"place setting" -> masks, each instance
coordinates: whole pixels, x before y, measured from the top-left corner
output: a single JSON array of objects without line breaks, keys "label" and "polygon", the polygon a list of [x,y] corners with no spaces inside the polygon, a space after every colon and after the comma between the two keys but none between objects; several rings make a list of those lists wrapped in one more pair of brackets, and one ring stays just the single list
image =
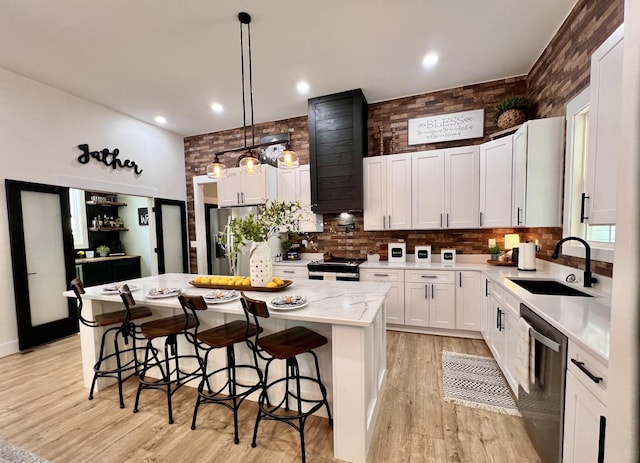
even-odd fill
[{"label": "place setting", "polygon": [[139,289],[138,285],[129,284],[125,282],[109,284],[102,288],[102,293],[107,294],[111,294],[115,295],[119,294],[121,288],[126,284],[128,285],[130,291],[134,291]]},{"label": "place setting", "polygon": [[309,300],[305,296],[295,295],[289,296],[279,296],[270,300],[267,304],[270,309],[279,310],[293,310],[301,308],[306,306],[309,304]]},{"label": "place setting", "polygon": [[211,292],[202,296],[207,304],[217,304],[224,303],[236,300],[240,298],[239,292],[234,290],[216,290],[218,291]]},{"label": "place setting", "polygon": [[158,287],[160,288],[152,288],[147,292],[146,297],[150,299],[167,298],[177,296],[179,295],[182,289],[180,288]]}]

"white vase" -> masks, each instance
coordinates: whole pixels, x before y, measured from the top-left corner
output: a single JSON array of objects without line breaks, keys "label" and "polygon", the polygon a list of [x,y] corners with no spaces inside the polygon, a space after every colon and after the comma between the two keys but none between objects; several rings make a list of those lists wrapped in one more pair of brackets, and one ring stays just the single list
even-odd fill
[{"label": "white vase", "polygon": [[251,285],[263,287],[272,280],[273,274],[273,267],[271,255],[271,250],[267,242],[257,242],[252,245],[249,258],[250,268],[250,275]]}]

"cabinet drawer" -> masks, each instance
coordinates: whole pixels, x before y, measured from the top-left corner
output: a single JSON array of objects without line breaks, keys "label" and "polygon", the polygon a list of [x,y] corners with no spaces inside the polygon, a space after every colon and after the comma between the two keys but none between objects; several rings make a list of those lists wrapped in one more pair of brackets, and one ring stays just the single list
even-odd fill
[{"label": "cabinet drawer", "polygon": [[284,279],[308,279],[308,269],[304,266],[286,266],[274,265],[273,270],[274,275],[280,277]]},{"label": "cabinet drawer", "polygon": [[520,311],[520,302],[505,289],[496,283],[492,281],[489,282],[490,288],[489,293],[494,296],[496,300],[503,308],[511,311],[515,315],[519,317]]},{"label": "cabinet drawer", "polygon": [[[608,367],[599,360],[587,350],[573,342],[569,342],[567,358],[567,369],[572,372],[579,381],[600,400],[603,404],[607,404]],[[580,362],[583,365],[579,365],[574,362]],[[595,378],[589,378],[591,374]]]},{"label": "cabinet drawer", "polygon": [[405,280],[404,269],[361,269],[359,273],[360,273],[360,281],[374,281],[397,282],[402,282]]},{"label": "cabinet drawer", "polygon": [[448,284],[453,284],[455,281],[455,271],[434,271],[424,270],[426,271],[418,270],[407,270],[405,273],[405,281],[408,282],[433,283]]}]

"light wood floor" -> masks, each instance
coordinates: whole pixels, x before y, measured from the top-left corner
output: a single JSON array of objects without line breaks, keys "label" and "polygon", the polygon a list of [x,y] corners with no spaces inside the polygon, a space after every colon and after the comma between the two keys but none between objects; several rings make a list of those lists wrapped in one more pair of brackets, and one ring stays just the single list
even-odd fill
[{"label": "light wood floor", "polygon": [[[155,391],[145,391],[138,414],[132,414],[137,379],[131,378],[125,385],[125,410],[118,407],[117,388],[111,387],[97,393],[93,401],[87,400],[88,391],[82,385],[79,337],[73,336],[29,352],[0,358],[0,437],[56,463],[115,462],[237,462],[284,463],[301,461],[297,432],[282,423],[262,423],[257,448],[251,448],[250,443],[256,409],[254,402],[246,402],[241,410],[240,444],[233,445],[231,413],[223,407],[208,405],[200,409],[197,430],[191,431],[190,422],[195,398],[193,388],[183,388],[175,394],[173,426],[167,423],[165,395]],[[393,332],[388,332],[388,375],[379,418],[370,452],[369,462],[456,462],[533,463],[539,460],[526,435],[520,418],[451,404],[443,401],[440,354],[442,350],[488,356],[489,352],[483,341]],[[307,421],[306,436],[308,462],[333,462],[332,453],[332,432],[326,419],[313,417]]]}]

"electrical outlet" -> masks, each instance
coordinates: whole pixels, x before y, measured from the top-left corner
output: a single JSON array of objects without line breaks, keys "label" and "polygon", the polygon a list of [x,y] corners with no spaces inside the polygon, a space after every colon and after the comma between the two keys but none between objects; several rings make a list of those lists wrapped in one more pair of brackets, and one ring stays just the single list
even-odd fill
[{"label": "electrical outlet", "polygon": [[496,239],[488,239],[488,246],[491,247],[495,246],[496,244]]}]

